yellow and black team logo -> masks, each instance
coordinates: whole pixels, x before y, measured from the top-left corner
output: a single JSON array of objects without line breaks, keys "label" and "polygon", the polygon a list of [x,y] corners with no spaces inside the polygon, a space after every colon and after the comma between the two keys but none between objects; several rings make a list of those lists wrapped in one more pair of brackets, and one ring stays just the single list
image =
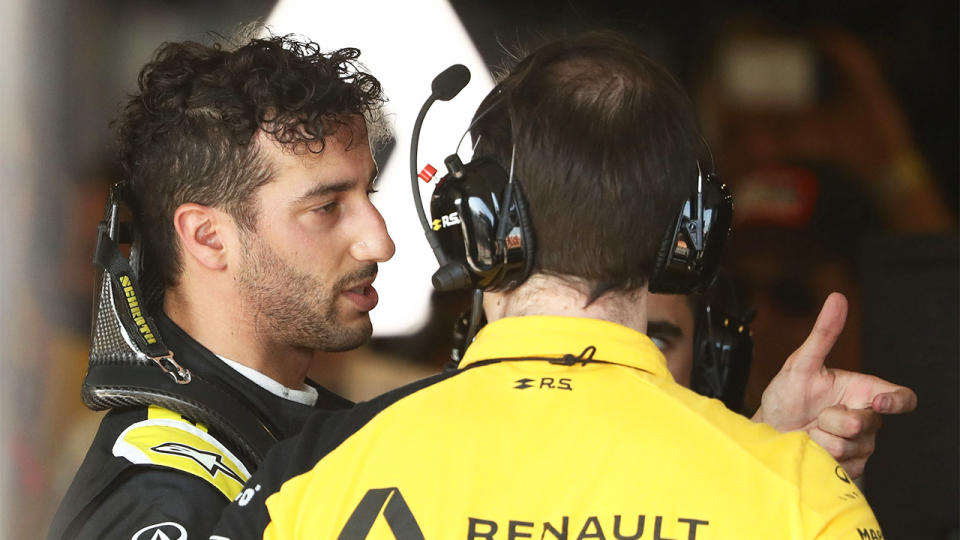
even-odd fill
[{"label": "yellow and black team logo", "polygon": [[337,540],[364,540],[378,517],[382,514],[396,540],[424,540],[424,536],[410,509],[397,487],[370,489],[357,506],[347,521],[339,535]]},{"label": "yellow and black team logo", "polygon": [[517,384],[512,388],[522,390],[530,388],[545,389],[572,390],[572,379],[568,378],[541,377],[539,378],[525,378],[527,377],[512,381]]},{"label": "yellow and black team logo", "polygon": [[461,224],[461,221],[458,212],[453,212],[442,216],[438,219],[434,219],[432,222],[432,228],[434,231],[438,231],[442,228],[446,228],[452,226]]},{"label": "yellow and black team logo", "polygon": [[534,382],[534,379],[528,378],[523,378],[513,381],[518,384],[512,388],[517,389],[525,389],[533,387],[533,385],[529,383]]},{"label": "yellow and black team logo", "polygon": [[114,456],[126,459],[135,464],[172,468],[198,477],[212,485],[230,501],[239,494],[250,475],[243,463],[215,438],[209,434],[203,423],[194,423],[174,412],[157,406],[150,406],[147,419],[130,425],[118,437],[111,450]]},{"label": "yellow and black team logo", "polygon": [[141,335],[148,344],[155,344],[157,341],[152,330],[147,323],[143,314],[130,277],[126,275],[120,275],[118,279],[121,286],[129,308],[133,321]]},{"label": "yellow and black team logo", "polygon": [[167,442],[150,448],[155,452],[189,458],[196,462],[214,478],[220,473],[242,484],[246,481],[240,475],[224,464],[222,456],[217,453],[198,449],[183,443],[171,442]]}]

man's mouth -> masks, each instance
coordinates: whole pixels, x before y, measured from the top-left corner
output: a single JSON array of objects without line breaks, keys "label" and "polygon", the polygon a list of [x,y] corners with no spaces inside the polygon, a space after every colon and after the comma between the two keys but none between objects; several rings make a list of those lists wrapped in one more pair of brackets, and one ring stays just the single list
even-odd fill
[{"label": "man's mouth", "polygon": [[366,312],[370,311],[377,305],[379,298],[376,290],[372,285],[373,280],[370,279],[354,287],[347,289],[343,292],[343,296],[347,297],[355,306],[359,311]]},{"label": "man's mouth", "polygon": [[372,286],[377,274],[377,265],[370,265],[357,272],[351,274],[345,277],[344,282],[345,287],[341,288],[343,296],[349,299],[359,311],[366,312],[371,310],[378,304],[378,295],[376,289]]}]

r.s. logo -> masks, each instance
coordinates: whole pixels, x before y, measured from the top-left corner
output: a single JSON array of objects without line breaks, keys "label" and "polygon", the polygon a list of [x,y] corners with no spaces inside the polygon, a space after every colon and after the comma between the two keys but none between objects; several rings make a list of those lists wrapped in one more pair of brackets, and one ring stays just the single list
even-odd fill
[{"label": "r.s. logo", "polygon": [[438,231],[442,228],[446,228],[451,226],[458,225],[461,223],[459,215],[456,211],[446,215],[442,215],[439,219],[434,219],[432,223],[432,228],[434,231]]}]

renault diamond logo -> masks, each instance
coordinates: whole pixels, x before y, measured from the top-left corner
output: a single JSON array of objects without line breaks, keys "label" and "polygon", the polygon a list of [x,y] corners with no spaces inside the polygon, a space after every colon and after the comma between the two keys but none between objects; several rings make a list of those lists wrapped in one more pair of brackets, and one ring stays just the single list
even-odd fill
[{"label": "renault diamond logo", "polygon": [[188,537],[186,530],[182,525],[174,522],[163,522],[146,527],[135,533],[130,540],[186,540]]},{"label": "renault diamond logo", "polygon": [[383,515],[396,540],[425,540],[420,528],[398,488],[391,488],[372,489],[368,491],[352,513],[340,534],[337,540],[364,540],[379,515]]},{"label": "renault diamond logo", "polygon": [[838,464],[835,469],[835,473],[838,478],[842,481],[849,484],[851,483],[851,481],[845,470]]},{"label": "renault diamond logo", "polygon": [[534,379],[526,378],[522,378],[513,382],[519,383],[513,388],[518,389],[524,389],[532,387],[530,383],[534,381]]}]

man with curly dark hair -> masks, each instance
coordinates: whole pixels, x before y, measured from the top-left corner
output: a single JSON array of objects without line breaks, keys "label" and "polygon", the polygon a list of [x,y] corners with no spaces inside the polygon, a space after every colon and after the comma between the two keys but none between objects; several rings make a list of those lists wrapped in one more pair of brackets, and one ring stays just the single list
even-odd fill
[{"label": "man with curly dark hair", "polygon": [[[378,170],[370,154],[384,100],[379,82],[357,64],[359,50],[348,48],[323,54],[317,44],[288,37],[253,39],[234,49],[188,42],[163,44],[139,75],[139,91],[130,96],[117,123],[127,184],[126,194],[145,253],[145,266],[163,291],[162,310],[153,314],[160,334],[180,364],[241,403],[244,414],[265,424],[277,440],[293,435],[311,412],[349,407],[351,402],[305,380],[315,350],[338,351],[357,347],[372,334],[368,313],[378,302],[373,284],[379,264],[395,252],[383,220],[370,200]],[[217,429],[160,406],[115,409],[109,412],[53,523],[49,538],[205,538],[224,505],[234,498],[257,463],[242,455]]]}]

